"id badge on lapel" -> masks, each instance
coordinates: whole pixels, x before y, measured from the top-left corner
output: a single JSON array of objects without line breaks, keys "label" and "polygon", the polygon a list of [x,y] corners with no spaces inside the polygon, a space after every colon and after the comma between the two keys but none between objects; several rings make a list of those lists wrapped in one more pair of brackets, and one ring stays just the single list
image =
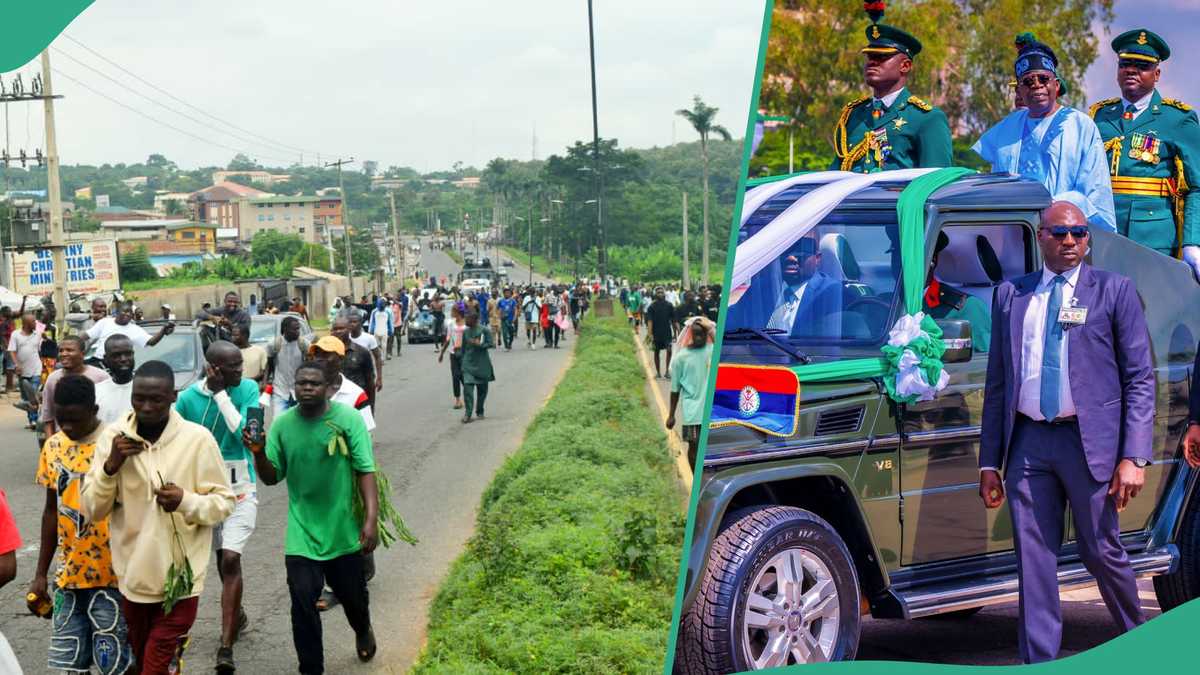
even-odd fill
[{"label": "id badge on lapel", "polygon": [[1065,330],[1082,325],[1086,322],[1088,308],[1076,305],[1073,297],[1071,302],[1068,306],[1060,307],[1058,320]]}]

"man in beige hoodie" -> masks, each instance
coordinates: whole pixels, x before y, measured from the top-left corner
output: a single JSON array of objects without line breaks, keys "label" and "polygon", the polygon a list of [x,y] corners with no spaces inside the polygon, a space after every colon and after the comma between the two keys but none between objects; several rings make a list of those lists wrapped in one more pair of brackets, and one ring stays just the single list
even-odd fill
[{"label": "man in beige hoodie", "polygon": [[[167,673],[173,661],[178,661],[195,617],[211,551],[212,527],[230,515],[236,503],[215,438],[202,426],[185,420],[174,410],[174,375],[167,363],[151,360],[139,367],[132,382],[132,411],[104,431],[97,442],[95,456],[82,488],[82,509],[90,522],[110,516],[110,545],[128,627],[128,637],[141,674]],[[165,590],[171,565],[179,570],[189,564],[194,583],[179,594],[169,611],[164,611]]]}]

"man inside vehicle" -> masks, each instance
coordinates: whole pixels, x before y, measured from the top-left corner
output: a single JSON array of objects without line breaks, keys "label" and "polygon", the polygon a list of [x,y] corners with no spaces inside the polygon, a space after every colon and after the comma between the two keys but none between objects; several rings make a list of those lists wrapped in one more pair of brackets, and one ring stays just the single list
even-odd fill
[{"label": "man inside vehicle", "polygon": [[779,301],[767,323],[767,328],[785,331],[792,335],[821,335],[826,333],[820,324],[840,311],[842,288],[839,282],[820,271],[821,256],[815,237],[805,236],[795,242],[780,260],[783,285]]}]

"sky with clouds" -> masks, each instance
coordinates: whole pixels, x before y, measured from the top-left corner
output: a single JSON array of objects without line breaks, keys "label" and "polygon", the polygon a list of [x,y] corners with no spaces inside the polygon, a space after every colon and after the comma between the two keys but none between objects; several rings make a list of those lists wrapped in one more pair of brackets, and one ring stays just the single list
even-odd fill
[{"label": "sky with clouds", "polygon": [[1100,56],[1087,71],[1085,82],[1089,102],[1120,95],[1116,80],[1117,57],[1110,47],[1111,38],[1128,30],[1145,28],[1159,34],[1172,49],[1172,57],[1163,64],[1159,90],[1164,97],[1177,98],[1194,106],[1200,106],[1200,68],[1190,47],[1200,27],[1200,0],[1118,0],[1115,4],[1115,19],[1107,33],[1097,26],[1100,40]]},{"label": "sky with clouds", "polygon": [[[493,157],[530,158],[535,126],[539,158],[592,135],[585,0],[460,0],[456,2],[360,0],[338,6],[312,0],[246,0],[235,5],[169,0],[149,3],[126,0],[97,0],[53,43],[52,56],[57,76],[59,149],[65,163],[136,162],[157,151],[186,167],[225,164],[239,149],[269,165],[285,165],[303,158],[306,164],[340,155],[427,170],[448,169],[455,161],[480,167]],[[697,94],[721,109],[718,120],[739,137],[744,131],[762,18],[760,3],[722,0],[595,0],[600,135],[619,138],[625,147],[646,147],[693,139],[695,133],[674,112]],[[1111,30],[1100,32],[1100,57],[1087,72],[1085,85],[1089,101],[1118,94],[1110,37],[1124,30],[1145,27],[1160,33],[1174,49],[1176,56],[1163,65],[1162,94],[1200,105],[1200,67],[1189,67],[1187,46],[1200,24],[1200,0],[1117,0]],[[42,147],[41,110],[34,105],[8,106],[10,144],[13,149]],[[199,112],[135,80],[136,75],[203,111]],[[102,72],[141,93],[134,93],[88,67]],[[36,62],[23,69],[26,79],[35,71]],[[177,127],[170,130],[142,114]]]},{"label": "sky with clouds", "polygon": [[[185,167],[226,164],[238,148],[270,165],[297,161],[303,149],[305,164],[337,154],[426,170],[446,169],[458,161],[479,167],[495,156],[529,159],[536,125],[537,155],[542,158],[592,134],[586,2],[582,0],[460,0],[453,2],[366,0],[338,4],[311,0],[245,0],[238,2],[96,0],[52,45],[55,91],[66,96],[57,105],[59,151],[64,163],[134,162],[158,151]],[[628,147],[648,147],[696,137],[674,110],[689,106],[694,93],[721,109],[717,120],[739,136],[744,133],[763,13],[762,3],[720,0],[596,0],[595,17],[600,133]],[[32,105],[10,109],[9,131],[13,148],[40,147],[41,111]],[[84,46],[182,100],[255,135],[249,138],[147,87],[90,52]],[[194,118],[182,118],[87,68],[91,66]],[[170,130],[103,97],[107,96],[200,138]]]}]

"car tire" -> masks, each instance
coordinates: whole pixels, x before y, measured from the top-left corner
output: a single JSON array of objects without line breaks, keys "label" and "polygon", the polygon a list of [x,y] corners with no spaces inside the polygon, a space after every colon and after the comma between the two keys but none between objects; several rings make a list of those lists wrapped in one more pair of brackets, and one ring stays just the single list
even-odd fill
[{"label": "car tire", "polygon": [[1165,612],[1200,596],[1200,497],[1193,495],[1180,527],[1177,544],[1180,556],[1178,569],[1172,574],[1153,577],[1155,593],[1161,609]]},{"label": "car tire", "polygon": [[[856,656],[861,626],[859,584],[849,550],[834,528],[814,513],[795,507],[773,506],[752,511],[733,522],[716,538],[703,573],[697,598],[681,620],[677,670],[691,674],[728,673],[799,662],[815,641],[829,661],[851,660]],[[799,595],[791,595],[779,586],[780,565],[786,565],[800,581],[792,586]],[[792,602],[798,597],[807,605],[807,598],[825,597],[817,607],[824,609],[805,615]],[[778,663],[772,662],[767,647],[772,644],[783,649],[775,650]],[[750,596],[758,598],[758,612],[749,611]],[[753,618],[758,627],[746,623]],[[829,590],[820,593],[818,585]]]}]

